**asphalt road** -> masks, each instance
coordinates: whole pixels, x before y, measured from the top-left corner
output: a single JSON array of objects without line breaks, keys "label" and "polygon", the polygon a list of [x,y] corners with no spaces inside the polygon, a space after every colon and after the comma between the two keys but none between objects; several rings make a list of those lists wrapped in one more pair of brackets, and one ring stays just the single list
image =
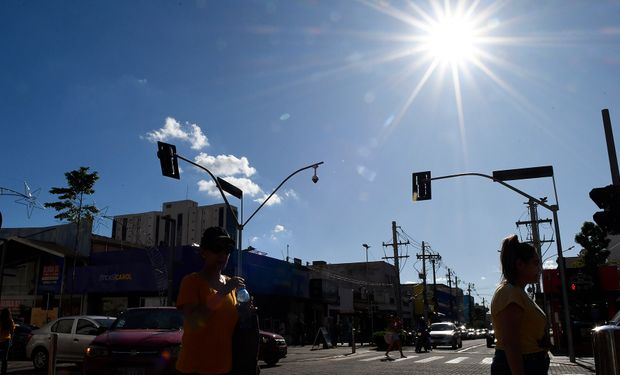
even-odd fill
[{"label": "asphalt road", "polygon": [[[435,349],[428,353],[415,353],[414,347],[404,347],[404,353],[407,357],[402,359],[397,351],[390,354],[394,360],[386,360],[383,351],[378,351],[373,347],[364,346],[356,348],[356,352],[352,353],[351,347],[345,346],[329,349],[322,349],[312,350],[312,346],[296,347],[289,347],[288,356],[280,361],[276,366],[270,367],[261,362],[261,375],[288,375],[292,374],[307,375],[331,374],[344,375],[371,375],[387,373],[394,375],[404,374],[411,375],[446,375],[489,374],[494,349],[486,347],[485,339],[463,341],[462,349],[453,350],[448,347]],[[552,357],[551,363],[550,374],[574,375],[594,374],[593,358],[578,359],[577,364],[569,363],[567,357]],[[26,361],[11,361],[9,365],[9,374],[40,375],[44,373],[34,371],[31,363]],[[78,366],[71,364],[60,364],[57,369],[57,375],[81,375],[80,370]]]}]

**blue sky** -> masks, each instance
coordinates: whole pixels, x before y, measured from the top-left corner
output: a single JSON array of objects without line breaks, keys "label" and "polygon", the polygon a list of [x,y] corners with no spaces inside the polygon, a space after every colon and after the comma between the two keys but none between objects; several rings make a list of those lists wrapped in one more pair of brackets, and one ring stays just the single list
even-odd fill
[{"label": "blue sky", "polygon": [[[502,238],[513,232],[528,237],[526,228],[517,229],[515,221],[528,219],[525,199],[491,181],[476,176],[434,181],[432,201],[411,202],[411,172],[430,170],[433,176],[547,165],[554,166],[563,248],[574,246],[574,236],[597,209],[588,196],[589,189],[611,183],[600,110],[609,107],[617,136],[620,117],[620,1],[552,1],[446,2],[406,1],[63,1],[0,1],[0,102],[4,162],[0,174],[0,187],[24,192],[23,182],[40,191],[40,203],[53,201],[49,188],[65,185],[64,173],[86,165],[100,174],[93,201],[109,215],[159,210],[163,202],[190,198],[202,205],[221,202],[211,191],[208,176],[181,162],[181,181],[162,177],[156,155],[156,138],[175,144],[180,155],[197,160],[245,190],[245,218],[258,206],[258,202],[295,169],[320,161],[318,184],[311,183],[312,169],[294,176],[278,193],[278,200],[263,208],[246,227],[243,242],[280,259],[287,253],[304,261],[323,260],[331,263],[365,261],[363,243],[369,244],[370,261],[392,253],[381,245],[392,241],[391,222],[395,220],[412,242],[401,250],[410,257],[404,262],[401,281],[416,281],[421,264],[414,258],[423,240],[443,256],[440,282],[450,266],[462,282],[475,283],[478,295],[488,300],[499,277],[498,249]],[[28,219],[26,207],[15,202],[15,197],[1,196],[0,205],[5,227],[57,225],[52,210],[35,210]],[[533,196],[554,199],[553,182],[547,178],[513,183]],[[110,222],[103,220],[96,232],[110,235]],[[435,31],[450,24],[461,25],[456,33]],[[544,224],[540,231],[547,240],[553,237],[551,226]],[[540,218],[551,218],[551,213],[540,207]],[[557,252],[554,243],[544,257]]]}]

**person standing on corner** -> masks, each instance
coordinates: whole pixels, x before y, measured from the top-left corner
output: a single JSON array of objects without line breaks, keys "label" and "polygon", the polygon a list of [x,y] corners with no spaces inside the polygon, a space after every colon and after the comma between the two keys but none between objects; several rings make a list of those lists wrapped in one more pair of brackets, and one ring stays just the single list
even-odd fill
[{"label": "person standing on corner", "polygon": [[8,358],[14,332],[15,326],[14,322],[12,318],[10,310],[8,308],[4,308],[0,313],[0,358],[2,362],[0,370],[0,375],[6,375],[7,373]]},{"label": "person standing on corner", "polygon": [[530,299],[525,291],[526,285],[537,282],[540,276],[541,268],[540,259],[535,248],[528,244],[520,243],[516,235],[511,235],[503,240],[500,257],[501,261],[503,279],[494,294],[491,304],[491,315],[497,341],[496,349],[491,368],[491,375],[547,375],[550,362],[548,354],[549,338],[546,315],[535,302]]},{"label": "person standing on corner", "polygon": [[201,374],[228,374],[232,368],[233,348],[233,335],[238,318],[237,303],[235,290],[246,286],[241,277],[227,277],[222,274],[235,243],[225,230],[219,227],[210,227],[205,230],[201,239],[200,248],[200,254],[204,261],[204,265],[201,271],[192,273],[183,278],[177,299],[177,308],[183,312],[184,318],[182,344],[176,366],[177,370],[182,373]]}]

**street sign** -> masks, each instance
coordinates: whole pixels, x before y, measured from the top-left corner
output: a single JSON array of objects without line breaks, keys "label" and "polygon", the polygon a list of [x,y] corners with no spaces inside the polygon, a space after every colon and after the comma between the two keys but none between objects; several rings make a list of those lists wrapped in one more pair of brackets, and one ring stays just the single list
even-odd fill
[{"label": "street sign", "polygon": [[232,195],[238,199],[242,199],[243,194],[242,190],[231,184],[225,180],[219,177],[217,177],[218,182],[221,188],[226,192]]},{"label": "street sign", "polygon": [[431,200],[431,172],[429,171],[422,172],[412,173],[412,200],[414,201]]},{"label": "street sign", "polygon": [[503,170],[493,171],[493,179],[500,181],[504,181],[524,179],[529,179],[545,177],[553,177],[553,166],[539,166],[541,167],[521,168],[517,169]]}]

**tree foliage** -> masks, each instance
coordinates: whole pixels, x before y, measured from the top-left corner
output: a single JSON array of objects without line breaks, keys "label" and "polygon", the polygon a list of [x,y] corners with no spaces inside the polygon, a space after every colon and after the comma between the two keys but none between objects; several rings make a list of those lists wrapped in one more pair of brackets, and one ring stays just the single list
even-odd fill
[{"label": "tree foliage", "polygon": [[587,221],[582,224],[581,232],[575,236],[575,241],[583,248],[579,254],[579,256],[583,262],[584,266],[589,270],[595,271],[598,266],[605,263],[610,253],[607,247],[610,241],[606,236],[606,234],[604,230],[594,223]]},{"label": "tree foliage", "polygon": [[79,169],[64,173],[69,187],[54,187],[50,189],[50,193],[58,196],[58,201],[43,204],[45,207],[54,209],[59,213],[54,216],[57,219],[79,224],[84,220],[92,221],[93,217],[99,212],[95,205],[85,204],[84,198],[95,193],[94,186],[99,177],[97,172],[89,173],[89,167],[80,167]]}]

